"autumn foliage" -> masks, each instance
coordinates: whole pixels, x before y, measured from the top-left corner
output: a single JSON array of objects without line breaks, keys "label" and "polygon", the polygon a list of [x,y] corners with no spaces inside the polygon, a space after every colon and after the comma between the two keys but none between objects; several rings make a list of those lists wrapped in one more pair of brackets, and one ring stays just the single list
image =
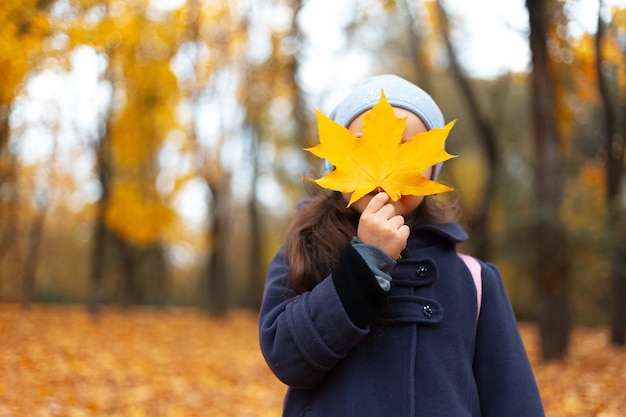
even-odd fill
[{"label": "autumn foliage", "polygon": [[[257,335],[257,315],[247,312],[232,312],[222,319],[211,318],[195,309],[107,308],[96,322],[79,307],[37,305],[28,311],[21,311],[17,306],[4,304],[0,309],[0,416],[186,416],[227,416],[232,417],[279,416],[285,387],[270,373],[259,351]],[[536,375],[548,417],[621,417],[626,406],[626,351],[610,347],[605,329],[579,329],[574,332],[569,356],[565,361],[546,363],[539,362],[535,327],[523,324],[521,329]]]},{"label": "autumn foliage", "polygon": [[246,313],[233,313],[223,319],[209,319],[206,314],[194,310],[108,309],[96,322],[79,307],[37,307],[22,313],[16,306],[5,305],[0,308],[0,416],[108,416],[141,417],[178,416],[182,417],[205,416],[276,416],[281,406],[284,387],[271,375],[259,352],[256,330],[256,316]]}]

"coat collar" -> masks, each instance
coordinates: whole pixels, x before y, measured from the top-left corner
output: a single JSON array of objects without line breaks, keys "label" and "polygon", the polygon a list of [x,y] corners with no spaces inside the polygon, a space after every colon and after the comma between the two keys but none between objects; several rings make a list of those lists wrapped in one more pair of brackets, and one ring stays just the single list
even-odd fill
[{"label": "coat collar", "polygon": [[468,235],[461,226],[457,223],[445,223],[443,224],[421,224],[414,227],[413,230],[415,232],[432,232],[437,235],[444,238],[454,244],[457,244],[465,241],[468,239]]}]

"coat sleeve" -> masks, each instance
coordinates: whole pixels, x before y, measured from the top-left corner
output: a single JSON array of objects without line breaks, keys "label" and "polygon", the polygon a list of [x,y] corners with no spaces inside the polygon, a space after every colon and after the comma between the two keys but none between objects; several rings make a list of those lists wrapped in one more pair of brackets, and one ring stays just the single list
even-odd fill
[{"label": "coat sleeve", "polygon": [[259,335],[261,351],[270,368],[281,381],[294,388],[314,388],[338,362],[347,355],[351,348],[364,338],[369,332],[368,322],[373,319],[386,294],[380,287],[368,266],[350,245],[344,252],[338,266],[334,269],[332,274],[321,282],[310,291],[297,295],[288,283],[288,266],[284,258],[284,249],[279,251],[269,266],[259,320]]},{"label": "coat sleeve", "polygon": [[482,263],[483,296],[482,305],[477,329],[474,371],[480,398],[482,417],[544,417],[544,412],[542,403],[535,379],[504,284],[498,270],[492,263]]}]

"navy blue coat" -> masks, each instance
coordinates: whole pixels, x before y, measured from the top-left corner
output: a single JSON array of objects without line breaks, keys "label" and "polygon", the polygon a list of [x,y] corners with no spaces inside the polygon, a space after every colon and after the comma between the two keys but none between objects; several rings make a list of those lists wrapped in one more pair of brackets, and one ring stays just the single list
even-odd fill
[{"label": "navy blue coat", "polygon": [[259,322],[261,351],[274,374],[289,387],[284,402],[283,416],[356,417],[378,416],[479,417],[544,417],[541,400],[512,309],[499,272],[493,264],[481,262],[483,287],[482,306],[477,320],[477,292],[469,270],[457,255],[455,245],[468,237],[457,223],[442,225],[424,225],[412,229],[405,252],[390,273],[393,278],[391,291],[386,292],[381,289],[367,264],[351,246],[346,247],[333,273],[310,291],[297,296],[288,283],[288,268],[281,248],[269,267]]}]

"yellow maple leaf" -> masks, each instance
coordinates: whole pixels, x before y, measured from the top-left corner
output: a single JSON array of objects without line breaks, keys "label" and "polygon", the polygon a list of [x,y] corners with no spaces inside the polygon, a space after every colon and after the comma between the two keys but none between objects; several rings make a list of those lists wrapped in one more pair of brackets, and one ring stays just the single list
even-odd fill
[{"label": "yellow maple leaf", "polygon": [[422,176],[424,169],[454,157],[445,151],[444,143],[455,122],[451,122],[442,128],[436,128],[416,135],[403,143],[402,138],[406,123],[406,117],[398,118],[386,98],[382,90],[379,102],[364,116],[362,137],[357,137],[345,127],[316,110],[320,141],[319,145],[305,149],[318,157],[327,159],[336,169],[318,179],[306,178],[325,188],[345,193],[353,193],[347,207],[374,190],[384,190],[394,202],[399,200],[402,195],[430,195],[454,190],[452,188]]}]

